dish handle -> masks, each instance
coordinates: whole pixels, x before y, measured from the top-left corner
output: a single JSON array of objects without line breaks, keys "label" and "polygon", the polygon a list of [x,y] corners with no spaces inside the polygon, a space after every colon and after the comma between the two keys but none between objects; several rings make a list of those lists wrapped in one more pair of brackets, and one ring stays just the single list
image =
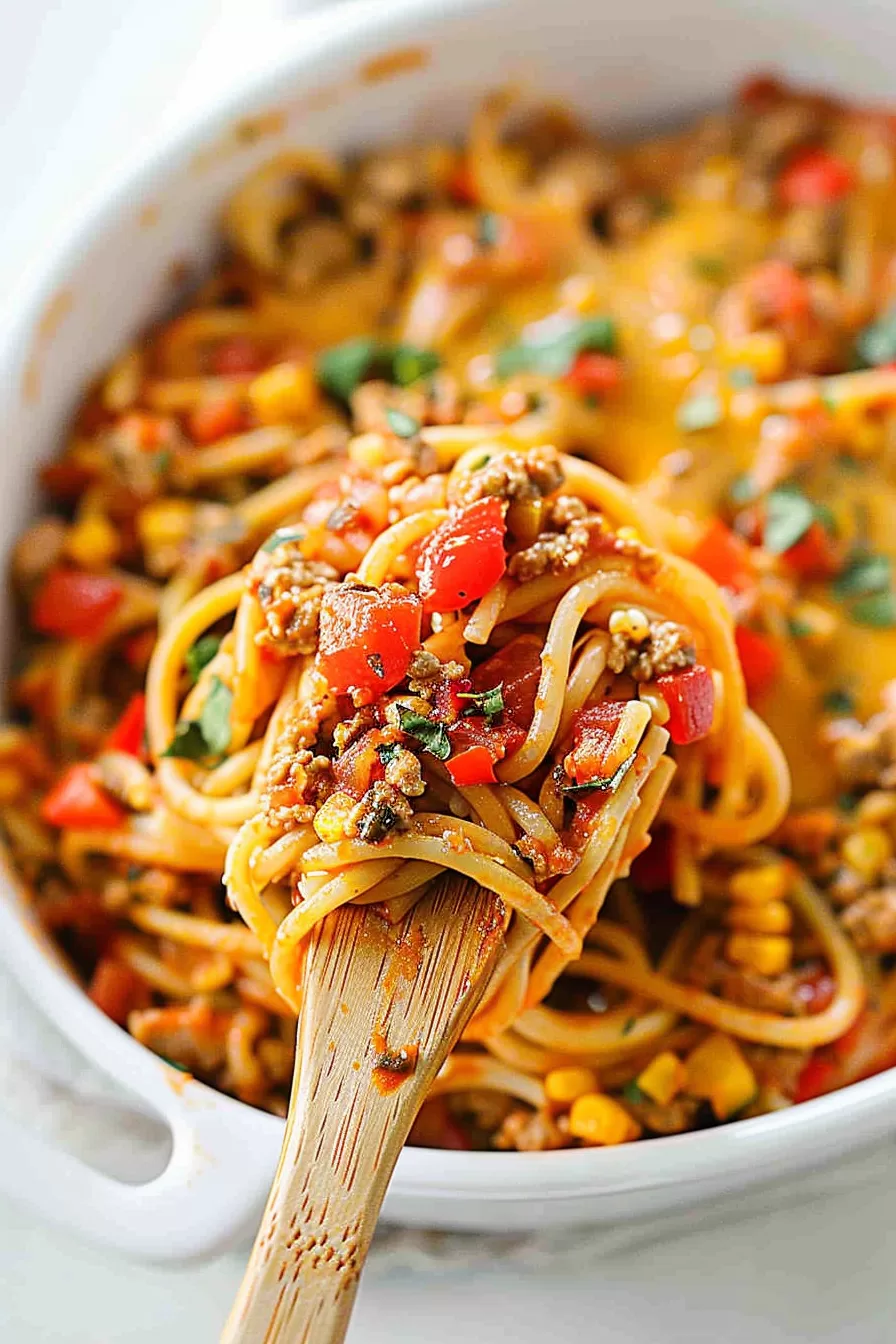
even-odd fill
[{"label": "dish handle", "polygon": [[[0,1181],[9,1195],[70,1232],[135,1257],[158,1262],[180,1262],[210,1256],[225,1249],[253,1230],[274,1172],[282,1122],[216,1094],[201,1084],[179,1075],[177,1088],[165,1081],[171,1099],[164,1098],[159,1087],[153,1087],[152,1105],[160,1110],[172,1133],[170,1161],[159,1176],[143,1184],[128,1184],[105,1175],[24,1128],[20,1123],[0,1111]],[[273,1131],[270,1137],[262,1130],[266,1120]]]}]

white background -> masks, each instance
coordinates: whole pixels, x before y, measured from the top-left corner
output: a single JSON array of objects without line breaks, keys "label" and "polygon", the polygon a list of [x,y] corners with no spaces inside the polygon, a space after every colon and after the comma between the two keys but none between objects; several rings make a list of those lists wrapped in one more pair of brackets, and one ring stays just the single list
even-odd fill
[{"label": "white background", "polygon": [[[795,1341],[879,1344],[896,1339],[894,1275],[896,1170],[886,1155],[838,1180],[822,1175],[813,1196],[771,1212],[745,1208],[691,1216],[664,1230],[660,1239],[599,1257],[583,1235],[551,1260],[478,1247],[476,1268],[420,1271],[373,1263],[361,1291],[350,1344],[478,1344],[600,1340],[606,1344],[777,1344]],[[0,0],[0,295],[50,234],[64,225],[65,211],[162,122],[174,122],[196,100],[203,101],[228,73],[258,58],[282,17],[275,0]],[[168,1344],[204,1344],[215,1339],[241,1273],[239,1256],[176,1272],[130,1265],[43,1227],[26,1212],[0,1200],[0,1342],[7,1344],[65,1341],[69,1344],[125,1344],[163,1340]]]}]

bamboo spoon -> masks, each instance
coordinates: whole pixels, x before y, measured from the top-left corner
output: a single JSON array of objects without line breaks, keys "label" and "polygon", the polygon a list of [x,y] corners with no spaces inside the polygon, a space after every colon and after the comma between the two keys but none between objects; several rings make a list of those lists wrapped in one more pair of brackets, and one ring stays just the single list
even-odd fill
[{"label": "bamboo spoon", "polygon": [[295,1076],[279,1164],[243,1282],[220,1340],[230,1344],[340,1344],[347,1329],[360,1275],[393,1166],[431,1083],[479,1001],[501,947],[504,909],[499,899],[467,880],[446,872],[401,922],[393,928],[367,908],[349,905],[334,913],[312,934],[303,976],[304,1002],[298,1032]]}]

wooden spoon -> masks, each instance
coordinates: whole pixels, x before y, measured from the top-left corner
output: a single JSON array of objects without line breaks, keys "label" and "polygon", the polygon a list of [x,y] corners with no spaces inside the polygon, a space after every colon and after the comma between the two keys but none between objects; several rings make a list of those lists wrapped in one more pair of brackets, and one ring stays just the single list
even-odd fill
[{"label": "wooden spoon", "polygon": [[337,1344],[345,1338],[359,1278],[393,1167],[431,1083],[483,994],[503,940],[503,907],[499,899],[465,879],[446,872],[398,925],[390,926],[369,908],[348,905],[331,915],[311,936],[303,980],[304,1003],[298,1031],[295,1077],[279,1164],[243,1282],[223,1333],[222,1344]]}]

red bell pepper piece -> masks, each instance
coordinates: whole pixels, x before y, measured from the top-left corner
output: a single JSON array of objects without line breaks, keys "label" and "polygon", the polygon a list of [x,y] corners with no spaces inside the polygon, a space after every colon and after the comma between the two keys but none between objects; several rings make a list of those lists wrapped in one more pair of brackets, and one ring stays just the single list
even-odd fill
[{"label": "red bell pepper piece", "polygon": [[453,783],[459,787],[471,786],[497,782],[494,770],[494,756],[484,744],[470,747],[449,759],[446,767]]},{"label": "red bell pepper piece", "polygon": [[619,358],[592,351],[583,351],[577,355],[569,371],[565,376],[563,381],[572,387],[582,396],[593,395],[599,396],[614,392],[621,384],[623,376],[623,364]]},{"label": "red bell pepper piece", "polygon": [[819,1097],[835,1087],[838,1070],[836,1062],[828,1056],[816,1050],[809,1058],[799,1075],[793,1099],[796,1104]]},{"label": "red bell pepper piece", "polygon": [[264,359],[256,344],[251,338],[244,336],[235,336],[219,344],[210,357],[211,373],[221,376],[249,374],[257,372],[263,367]]},{"label": "red bell pepper piece", "polygon": [[413,654],[420,644],[421,606],[419,599],[398,585],[389,583],[376,590],[341,586],[327,593],[322,601],[317,667],[336,694],[356,689],[378,695],[392,688],[406,675]]},{"label": "red bell pepper piece", "polygon": [[763,635],[744,626],[737,626],[735,630],[735,642],[748,693],[750,699],[759,698],[767,692],[776,680],[780,670],[780,655],[776,646]]},{"label": "red bell pepper piece", "polygon": [[35,597],[31,614],[32,625],[39,633],[65,638],[93,639],[100,635],[108,619],[118,607],[124,595],[124,588],[120,580],[108,576],[65,567],[55,567],[47,576]]},{"label": "red bell pepper piece", "polygon": [[236,396],[225,396],[199,405],[190,413],[187,426],[191,438],[198,444],[209,444],[227,436],[238,433],[244,426],[244,414],[242,405]]},{"label": "red bell pepper piece", "polygon": [[812,522],[800,540],[783,553],[783,560],[794,573],[805,578],[829,578],[838,573],[841,567],[841,554],[835,540],[818,520]]},{"label": "red bell pepper piece", "polygon": [[500,580],[506,568],[504,504],[491,495],[455,511],[431,533],[421,548],[417,565],[420,595],[425,612],[441,612],[457,610],[482,597]]},{"label": "red bell pepper piece", "polygon": [[132,697],[119,720],[106,739],[106,749],[120,751],[136,757],[142,757],[145,752],[145,694],[139,693]]},{"label": "red bell pepper piece", "polygon": [[94,767],[87,763],[79,763],[68,768],[44,798],[40,808],[40,815],[48,825],[87,830],[116,829],[123,824],[126,814],[123,808],[103,790],[94,775]]},{"label": "red bell pepper piece", "polygon": [[756,578],[750,547],[719,519],[714,518],[707,525],[700,539],[689,558],[719,585],[737,592],[747,591],[755,585]]},{"label": "red bell pepper piece", "polygon": [[783,170],[778,180],[778,196],[785,206],[816,206],[836,202],[852,191],[855,181],[853,170],[845,161],[821,148],[805,148],[794,154]]},{"label": "red bell pepper piece", "polygon": [[659,677],[652,683],[653,687],[664,699],[669,709],[669,718],[665,726],[675,744],[686,745],[706,737],[712,726],[715,701],[715,693],[711,672],[705,667],[698,664],[688,669]]}]

